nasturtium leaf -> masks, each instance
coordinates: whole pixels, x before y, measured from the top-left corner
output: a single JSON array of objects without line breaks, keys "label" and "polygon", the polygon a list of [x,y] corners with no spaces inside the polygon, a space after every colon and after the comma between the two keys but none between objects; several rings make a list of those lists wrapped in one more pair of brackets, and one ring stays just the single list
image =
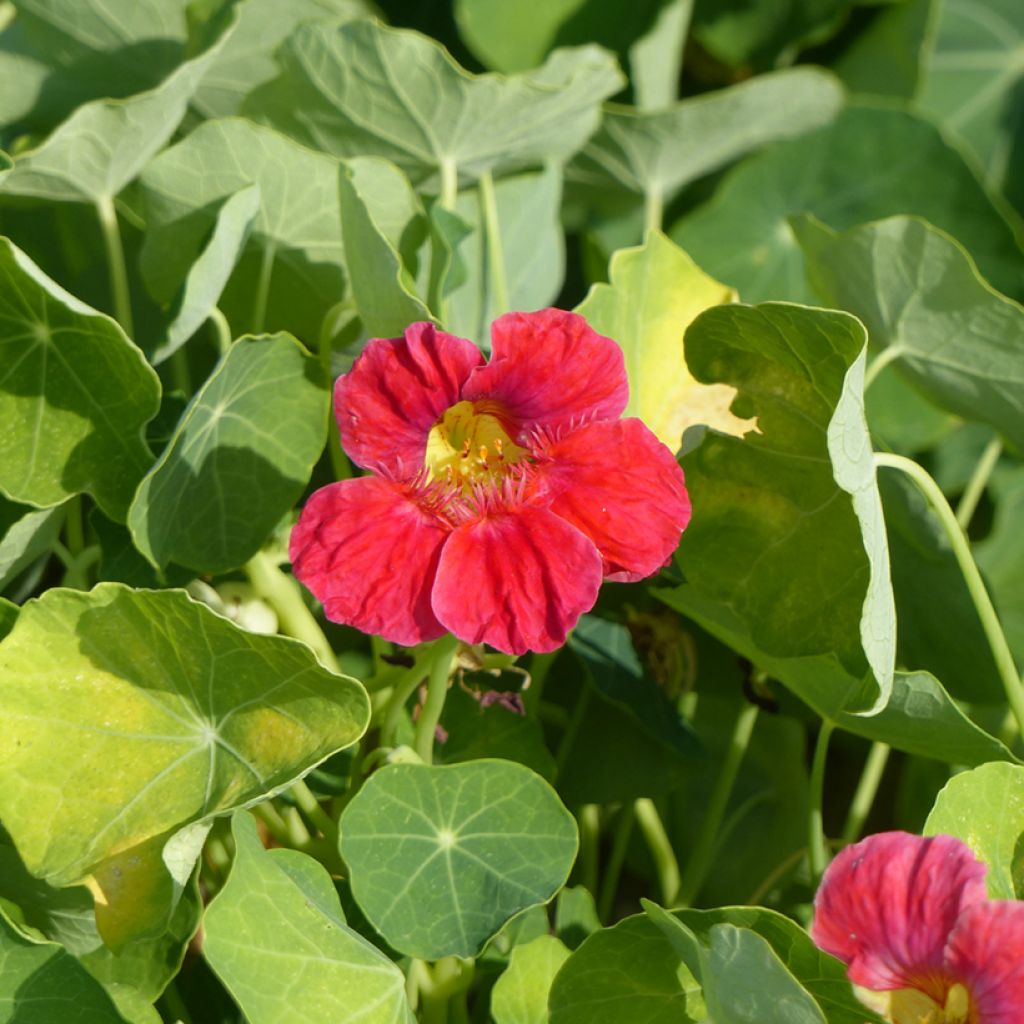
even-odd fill
[{"label": "nasturtium leaf", "polygon": [[172,561],[210,574],[238,567],[255,554],[281,518],[300,496],[325,442],[330,397],[328,384],[318,363],[288,334],[243,338],[234,343],[190,403],[170,444],[140,485],[127,519],[137,547],[158,568]]},{"label": "nasturtium leaf", "polygon": [[767,143],[798,135],[829,123],[841,109],[844,99],[843,89],[832,75],[817,68],[801,67],[758,76],[740,84],[681,101],[662,110],[642,111],[612,104],[606,108],[599,129],[567,168],[567,181],[575,186],[585,186],[599,202],[604,193],[611,202],[621,204],[623,190],[645,199],[652,211],[660,211],[684,186]]},{"label": "nasturtium leaf", "polygon": [[710,604],[739,622],[764,654],[786,658],[833,654],[856,679],[871,673],[877,686],[865,704],[880,709],[891,691],[895,649],[895,624],[885,531],[862,399],[866,338],[862,325],[848,314],[770,302],[757,307],[737,305],[715,307],[701,314],[688,329],[685,343],[690,370],[699,381],[728,383],[739,389],[735,412],[758,415],[759,432],[741,439],[711,433],[683,460],[692,501],[701,512],[688,527],[676,556],[688,583],[677,591],[678,608],[693,594],[692,608],[682,608],[708,628],[701,611]]},{"label": "nasturtium leaf", "polygon": [[[489,323],[508,310],[530,310],[550,306],[560,292],[565,272],[565,238],[560,221],[561,169],[549,163],[544,170],[510,175],[494,182],[496,233],[501,266],[494,267],[486,233],[481,188],[466,189],[460,193],[454,210],[471,230],[458,246],[458,256],[465,268],[464,278],[448,294],[446,329],[488,348],[490,344]],[[504,295],[495,286],[495,275],[502,275]]]},{"label": "nasturtium leaf", "polygon": [[0,495],[0,591],[18,574],[35,559],[47,551],[58,533],[63,520],[63,511],[58,508],[38,510],[8,501]]},{"label": "nasturtium leaf", "polygon": [[543,935],[524,945],[515,947],[512,951],[508,967],[495,984],[491,994],[491,1016],[496,1024],[548,1024],[548,996],[551,984],[558,971],[571,954],[568,948],[555,936]]},{"label": "nasturtium leaf", "polygon": [[[350,167],[342,166],[338,179],[340,229],[348,259],[348,271],[353,298],[360,317],[369,334],[376,337],[399,337],[410,323],[433,319],[424,302],[415,294],[415,286],[403,262],[398,247],[385,233],[360,190],[357,180]],[[396,195],[404,199],[408,184],[394,179]]]},{"label": "nasturtium leaf", "polygon": [[924,827],[924,835],[948,834],[968,844],[979,859],[989,865],[986,880],[990,897],[1003,900],[1024,898],[1024,766],[993,762],[954,776],[938,795]]},{"label": "nasturtium leaf", "polygon": [[586,886],[576,885],[563,888],[556,899],[554,924],[557,937],[571,950],[575,950],[587,937],[601,928],[593,895]]},{"label": "nasturtium leaf", "polygon": [[358,681],[323,670],[306,646],[281,637],[258,636],[241,630],[179,591],[133,591],[119,584],[100,584],[88,593],[55,588],[23,607],[13,629],[0,646],[0,685],[5,712],[0,731],[0,815],[29,871],[56,886],[79,882],[106,862],[173,830],[266,797],[360,736],[368,720],[368,698]]},{"label": "nasturtium leaf", "polygon": [[549,998],[550,1024],[686,1024],[706,1019],[705,1008],[698,983],[659,928],[642,914],[624,919],[611,928],[601,930],[588,937],[563,966],[554,979]]},{"label": "nasturtium leaf", "polygon": [[59,504],[72,495],[86,490],[112,518],[124,520],[133,490],[153,459],[142,437],[142,426],[158,412],[160,388],[158,378],[139,351],[112,319],[87,307],[57,285],[9,240],[0,238],[0,423],[0,491],[15,501],[43,507]]},{"label": "nasturtium leaf", "polygon": [[[204,957],[231,993],[251,1024],[298,1024],[313,1021],[363,1021],[374,1024],[412,1024],[414,1018],[405,995],[405,979],[400,969],[374,946],[347,925],[330,876],[320,864],[295,850],[264,850],[251,815],[237,813],[232,828],[237,853],[227,882],[210,906],[204,920]],[[280,978],[281,963],[288,963],[287,979]]]},{"label": "nasturtium leaf", "polygon": [[288,0],[287,4],[276,0],[248,0],[241,5],[237,27],[204,76],[192,99],[192,105],[208,119],[238,115],[244,98],[258,86],[274,78],[278,71],[273,55],[278,46],[301,23],[316,21],[324,22],[370,15],[372,11],[370,5],[359,0]]},{"label": "nasturtium leaf", "polygon": [[872,345],[890,351],[896,358],[895,368],[937,404],[957,414],[992,425],[1019,448],[1024,449],[1024,306],[996,292],[980,277],[970,257],[954,239],[917,218],[895,217],[875,223],[858,226],[838,235],[805,218],[795,232],[805,254],[810,281],[825,302],[855,313],[866,325]]},{"label": "nasturtium leaf", "polygon": [[625,415],[639,417],[673,452],[679,448],[684,430],[701,423],[721,432],[740,435],[754,427],[754,421],[740,419],[728,408],[736,394],[735,388],[723,383],[700,384],[687,368],[682,337],[690,323],[707,307],[735,301],[735,292],[703,273],[685,253],[660,232],[652,231],[642,247],[619,250],[613,256],[609,270],[610,282],[595,284],[577,309],[596,331],[616,340],[624,350],[630,395]]},{"label": "nasturtium leaf", "polygon": [[376,155],[397,163],[416,185],[429,180],[436,191],[440,173],[476,178],[485,170],[500,175],[573,154],[594,130],[600,118],[600,101],[620,89],[622,77],[611,55],[595,46],[555,51],[541,68],[515,76],[472,75],[460,68],[438,42],[411,31],[391,29],[369,21],[353,21],[337,26],[301,25],[278,50],[281,76],[254,92],[243,107],[243,114],[274,126],[310,146],[340,157]]},{"label": "nasturtium leaf", "polygon": [[[325,314],[342,296],[345,282],[337,193],[338,161],[310,151],[278,133],[235,117],[202,124],[179,143],[163,151],[146,167],[139,181],[140,212],[148,225],[140,260],[147,287],[158,301],[168,304],[181,288],[213,229],[217,211],[227,199],[253,184],[259,186],[260,204],[240,262],[229,282],[220,303],[236,332],[286,329],[315,344]],[[264,324],[254,323],[260,312],[259,283],[265,262],[269,261]]]},{"label": "nasturtium leaf", "polygon": [[0,597],[0,641],[11,631],[20,611],[18,606],[5,598]]},{"label": "nasturtium leaf", "polygon": [[260,204],[259,186],[254,184],[245,187],[224,201],[217,213],[214,229],[206,246],[189,271],[164,335],[150,354],[151,364],[157,365],[167,359],[184,344],[213,312],[244,248]]},{"label": "nasturtium leaf", "polygon": [[804,929],[780,913],[759,907],[727,907],[710,910],[683,910],[670,913],[644,900],[645,911],[685,959],[698,956],[710,1017],[717,1021],[753,1022],[826,1021],[830,1024],[858,1024],[880,1020],[855,997],[842,964],[816,947]]},{"label": "nasturtium leaf", "polygon": [[984,275],[1000,290],[1015,297],[1023,292],[1019,219],[988,195],[960,154],[944,140],[935,126],[911,112],[867,104],[848,106],[830,126],[778,145],[741,163],[727,176],[711,201],[679,221],[669,233],[701,267],[718,279],[737,288],[745,302],[766,299],[812,300],[812,292],[805,278],[804,262],[788,219],[791,215],[810,212],[838,231],[871,220],[902,214],[917,215],[955,236],[971,254]]},{"label": "nasturtium leaf", "polygon": [[934,43],[927,63],[919,102],[924,111],[933,116],[945,129],[966,142],[985,169],[985,179],[997,189],[1005,183],[1019,192],[1007,175],[1012,171],[1011,155],[1020,145],[1019,132],[1024,116],[1022,89],[1024,82],[1024,18],[1017,0],[944,0],[938,6]]},{"label": "nasturtium leaf", "polygon": [[[11,145],[24,126],[23,122],[38,106],[44,86],[51,74],[51,68],[43,56],[35,53],[25,39],[23,25],[16,19],[0,31],[0,94],[4,99],[0,112],[0,145]],[[0,177],[13,163],[7,154],[0,154]]]},{"label": "nasturtium leaf", "polygon": [[[651,109],[669,106],[677,99],[683,64],[684,50],[695,0],[669,0],[658,4],[654,22],[629,46],[628,59],[634,102],[640,109]],[[630,10],[634,6],[626,0]]]},{"label": "nasturtium leaf", "polygon": [[977,544],[975,550],[977,560],[984,573],[1009,642],[1019,664],[1024,664],[1024,589],[1020,584],[1024,574],[1024,532],[1020,527],[1024,514],[1024,468],[1018,467],[993,481],[993,490],[996,496],[995,517],[991,533]]},{"label": "nasturtium leaf", "polygon": [[545,781],[524,766],[499,760],[479,760],[467,763],[443,766],[396,764],[382,768],[367,781],[342,815],[340,849],[350,871],[353,896],[371,923],[395,949],[427,960],[450,955],[474,957],[508,919],[531,905],[546,902],[564,884],[576,855],[577,837],[574,820]]},{"label": "nasturtium leaf", "polygon": [[1005,704],[1005,692],[977,611],[943,528],[925,498],[908,477],[887,471],[879,479],[885,513],[898,621],[897,644],[899,663],[910,668],[927,670],[940,677],[948,691],[958,699],[974,703]]},{"label": "nasturtium leaf", "polygon": [[61,946],[51,943],[34,943],[17,933],[0,914],[0,1020],[7,1024],[51,1024],[54,1020],[69,1024],[124,1024],[124,1019],[100,984]]},{"label": "nasturtium leaf", "polygon": [[0,195],[15,195],[58,201],[110,202],[169,140],[187,110],[190,97],[232,28],[218,20],[218,31],[200,55],[180,65],[155,89],[129,98],[95,100],[80,107],[39,146],[15,158],[15,167],[0,180]]}]

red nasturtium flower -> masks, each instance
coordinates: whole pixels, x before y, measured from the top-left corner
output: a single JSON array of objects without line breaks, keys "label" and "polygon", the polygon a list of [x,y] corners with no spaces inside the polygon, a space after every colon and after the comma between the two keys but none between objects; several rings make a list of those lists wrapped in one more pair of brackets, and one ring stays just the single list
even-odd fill
[{"label": "red nasturtium flower", "polygon": [[960,840],[942,835],[926,838],[901,832],[877,834],[844,849],[827,869],[816,898],[811,937],[822,948],[847,964],[849,977],[864,1002],[896,1024],[1020,1024],[1024,1019],[1024,902],[989,900],[984,881],[986,868]]},{"label": "red nasturtium flower", "polygon": [[594,332],[580,315],[549,309],[504,315],[492,324],[492,355],[489,363],[472,343],[417,322],[400,339],[374,339],[335,387],[335,408],[343,447],[352,460],[375,474],[329,485],[311,496],[291,537],[290,554],[295,574],[321,601],[328,617],[406,646],[450,633],[467,642],[484,642],[509,653],[553,650],[581,615],[594,605],[602,579],[637,580],[656,572],[674,552],[691,511],[682,473],[670,451],[638,419],[619,419],[629,399],[623,356],[616,343]]}]

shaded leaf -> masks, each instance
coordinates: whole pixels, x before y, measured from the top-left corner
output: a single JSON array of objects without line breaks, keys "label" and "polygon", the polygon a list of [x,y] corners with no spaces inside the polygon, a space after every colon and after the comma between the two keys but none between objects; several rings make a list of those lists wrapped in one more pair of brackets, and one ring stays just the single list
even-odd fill
[{"label": "shaded leaf", "polygon": [[753,428],[754,420],[740,420],[729,408],[737,390],[726,384],[700,384],[687,369],[682,335],[698,314],[710,306],[735,301],[735,292],[704,274],[679,248],[660,232],[650,232],[643,247],[619,250],[611,259],[609,284],[595,284],[577,309],[598,332],[615,339],[624,350],[630,393],[625,415],[640,417],[664,444],[676,452],[684,432],[690,426],[704,424],[722,432],[739,435]]},{"label": "shaded leaf", "polygon": [[57,285],[8,240],[0,238],[0,366],[0,419],[5,425],[0,437],[0,490],[13,500],[38,506],[57,505],[80,491],[91,493],[105,511],[115,519],[123,519],[136,484],[151,463],[151,456],[142,436],[142,427],[158,410],[160,389],[158,379],[139,351],[112,319],[87,307]]},{"label": "shaded leaf", "polygon": [[555,936],[543,935],[526,944],[515,947],[512,951],[508,967],[495,984],[491,994],[491,1014],[496,1024],[548,1024],[548,995],[553,979],[570,954],[565,945]]},{"label": "shaded leaf", "polygon": [[1009,296],[1024,292],[1019,241],[1022,235],[1019,219],[988,195],[957,151],[947,144],[933,125],[909,112],[881,106],[851,105],[829,127],[778,145],[743,162],[727,176],[711,201],[678,222],[669,233],[710,275],[737,288],[745,302],[769,299],[811,300],[811,290],[805,279],[804,263],[787,218],[808,211],[838,231],[873,219],[906,214],[921,216],[956,237],[967,248],[987,278]]},{"label": "shaded leaf", "polygon": [[954,776],[939,793],[923,829],[925,835],[950,834],[969,845],[976,856],[988,865],[986,880],[989,896],[994,899],[1008,900],[1024,898],[1024,766],[993,762]]},{"label": "shaded leaf", "polygon": [[320,367],[288,334],[279,335],[241,338],[232,345],[184,413],[172,440],[138,489],[129,513],[129,524],[136,546],[158,569],[171,561],[211,574],[238,567],[255,554],[281,518],[300,496],[326,440],[329,389]]},{"label": "shaded leaf", "polygon": [[564,884],[577,851],[576,824],[548,784],[524,766],[496,759],[444,766],[391,764],[371,776],[342,815],[340,849],[350,871],[353,896],[371,923],[395,949],[430,960],[449,955],[474,956],[511,916],[534,904],[546,902]]},{"label": "shaded leaf", "polygon": [[[204,956],[239,1004],[251,1024],[287,1024],[317,1020],[352,1021],[362,1019],[378,1024],[412,1024],[414,1019],[405,996],[405,980],[401,970],[369,942],[347,926],[331,877],[319,863],[295,850],[264,850],[250,814],[236,813],[232,828],[237,852],[228,881],[212,903],[205,917]],[[288,962],[288,985],[267,984],[268,979],[279,978],[283,961]]]},{"label": "shaded leaf", "polygon": [[415,184],[433,180],[445,165],[472,179],[488,169],[497,175],[573,154],[598,124],[600,101],[620,89],[622,77],[611,56],[594,46],[555,52],[538,70],[507,78],[491,75],[473,76],[461,69],[437,42],[413,32],[386,28],[370,21],[354,21],[336,27],[301,25],[278,51],[281,76],[252,94],[242,109],[246,115],[273,125],[306,144],[340,157],[375,155],[396,163]]},{"label": "shaded leaf", "polygon": [[58,534],[63,521],[63,512],[58,508],[37,510],[8,501],[0,495],[0,591],[4,588],[12,579],[35,559],[47,551]]}]

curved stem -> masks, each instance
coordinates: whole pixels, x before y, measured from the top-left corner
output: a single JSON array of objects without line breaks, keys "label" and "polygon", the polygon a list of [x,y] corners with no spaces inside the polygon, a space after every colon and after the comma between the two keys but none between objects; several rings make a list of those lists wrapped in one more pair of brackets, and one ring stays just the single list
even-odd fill
[{"label": "curved stem", "polygon": [[841,834],[841,844],[846,845],[858,841],[878,790],[890,753],[890,746],[877,740],[871,746]]},{"label": "curved stem", "polygon": [[207,319],[214,329],[218,352],[221,357],[230,349],[232,342],[232,333],[230,325],[224,313],[217,307],[213,307]]},{"label": "curved stem", "polygon": [[824,778],[829,742],[835,725],[831,722],[824,720],[819,731],[812,764],[810,782],[808,826],[808,852],[812,887],[816,888],[827,866],[829,858],[827,838],[824,833],[822,807],[823,809]]},{"label": "curved stem", "polygon": [[637,823],[655,862],[662,902],[667,907],[677,903],[680,890],[680,873],[676,856],[656,806],[650,798],[640,798],[634,802],[634,812]]},{"label": "curved stem", "polygon": [[867,367],[864,380],[864,391],[866,391],[877,378],[883,369],[896,360],[903,354],[903,350],[898,346],[889,346],[877,355]]},{"label": "curved stem", "polygon": [[104,196],[96,200],[96,207],[105,245],[111,284],[113,306],[115,318],[128,336],[134,338],[134,333],[127,270],[115,206],[112,197]]},{"label": "curved stem", "polygon": [[614,901],[622,868],[635,820],[635,808],[633,804],[625,804],[620,809],[613,836],[612,845],[607,864],[601,883],[597,909],[599,921],[608,921],[614,906]]},{"label": "curved stem", "polygon": [[492,174],[487,170],[480,177],[479,192],[486,238],[488,265],[493,297],[493,316],[500,316],[509,310],[509,301],[506,271],[500,231],[500,224]]},{"label": "curved stem", "polygon": [[243,568],[256,594],[270,605],[277,615],[282,632],[307,644],[325,667],[337,673],[340,669],[334,652],[316,619],[303,600],[299,587],[295,580],[279,568],[265,552],[258,552]]},{"label": "curved stem", "polygon": [[445,703],[458,642],[455,637],[448,635],[436,641],[433,659],[428,678],[426,699],[416,724],[414,748],[426,765],[432,763],[435,734]]},{"label": "curved stem", "polygon": [[441,187],[439,202],[442,208],[449,210],[455,209],[458,192],[458,171],[456,162],[446,157],[440,164],[440,183]]},{"label": "curved stem", "polygon": [[985,488],[1002,452],[1003,446],[1002,439],[997,435],[987,445],[972,475],[956,509],[956,519],[962,529],[966,532]]},{"label": "curved stem", "polygon": [[1024,733],[1024,689],[1009,646],[977,565],[972,555],[968,539],[937,483],[923,468],[911,459],[889,453],[875,453],[875,466],[897,469],[909,477],[928,500],[943,527],[957,561],[987,638],[1009,703],[1021,728]]},{"label": "curved stem", "polygon": [[725,811],[727,806],[758,715],[758,705],[745,702],[736,718],[728,748],[706,810],[679,889],[678,903],[683,906],[691,905],[703,885],[711,866]]}]

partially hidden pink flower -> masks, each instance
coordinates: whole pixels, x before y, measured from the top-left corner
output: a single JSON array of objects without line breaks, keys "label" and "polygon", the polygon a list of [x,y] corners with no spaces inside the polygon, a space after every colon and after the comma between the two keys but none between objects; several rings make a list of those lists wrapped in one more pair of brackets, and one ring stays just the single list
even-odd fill
[{"label": "partially hidden pink flower", "polygon": [[822,949],[843,961],[864,1002],[896,1024],[1020,1024],[1024,1019],[1024,902],[989,900],[984,881],[986,868],[960,840],[942,835],[926,838],[902,832],[877,834],[844,849],[828,867],[816,897],[811,936]]},{"label": "partially hidden pink flower", "polygon": [[581,614],[593,607],[602,579],[635,580],[655,573],[673,553],[691,514],[683,474],[671,452],[637,419],[619,419],[629,399],[623,356],[615,342],[594,332],[580,315],[549,309],[504,315],[492,324],[492,356],[487,362],[474,344],[418,322],[399,339],[374,339],[335,387],[335,409],[343,446],[352,461],[374,474],[332,484],[312,494],[291,536],[290,554],[295,574],[323,604],[327,617],[407,646],[450,633],[470,643],[484,642],[510,654],[558,648]]}]

